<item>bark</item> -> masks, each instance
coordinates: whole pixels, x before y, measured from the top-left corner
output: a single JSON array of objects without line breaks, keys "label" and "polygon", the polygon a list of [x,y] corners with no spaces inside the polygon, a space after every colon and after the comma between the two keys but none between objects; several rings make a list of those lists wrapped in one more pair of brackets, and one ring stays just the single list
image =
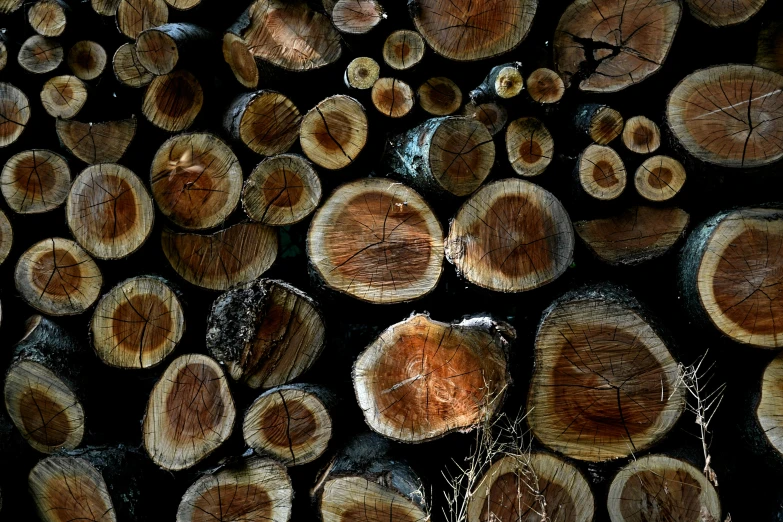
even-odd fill
[{"label": "bark", "polygon": [[621,195],[627,185],[627,173],[623,162],[619,155],[610,147],[592,144],[588,146],[579,156],[575,171],[575,176],[583,192],[595,199],[603,201],[608,201],[616,199]]},{"label": "bark", "polygon": [[380,78],[374,83],[371,94],[371,98],[374,106],[381,114],[391,118],[400,118],[409,114],[413,108],[415,103],[415,95],[409,84],[395,78]]},{"label": "bark", "polygon": [[107,62],[107,57],[106,52],[102,46],[95,42],[87,40],[83,40],[74,44],[68,52],[67,60],[67,64],[75,76],[82,80],[93,80],[102,74]]},{"label": "bark", "polygon": [[136,43],[136,51],[139,63],[151,73],[155,75],[164,75],[173,71],[176,66],[189,56],[203,59],[213,38],[210,32],[196,25],[188,23],[169,23],[144,30],[139,36]]},{"label": "bark", "polygon": [[79,112],[87,101],[88,93],[87,88],[83,82],[75,76],[64,75],[62,76],[56,76],[48,80],[44,85],[40,94],[42,104],[46,112],[51,116],[56,118],[69,119],[75,117]]},{"label": "bark", "polygon": [[490,72],[481,84],[475,89],[470,92],[470,98],[475,103],[482,103],[490,101],[511,99],[515,97],[524,90],[524,80],[519,70],[522,66],[521,62],[514,62],[496,66],[491,69]]},{"label": "bark", "polygon": [[19,153],[11,157],[6,163],[0,175],[0,189],[7,204],[14,212],[22,214],[33,214],[47,212],[56,208],[63,204],[68,195],[71,182],[71,175],[65,158],[49,150],[37,149],[31,149]]},{"label": "bark", "polygon": [[55,39],[38,35],[34,35],[27,39],[22,45],[17,56],[17,60],[21,67],[28,72],[35,74],[45,74],[50,72],[57,68],[63,61],[64,53],[63,49],[59,42]]},{"label": "bark", "polygon": [[29,9],[27,13],[29,23],[33,29],[39,34],[46,37],[55,37],[59,36],[64,32],[67,22],[67,17],[70,11],[69,5],[61,0],[37,0]]},{"label": "bark", "polygon": [[554,155],[554,141],[548,129],[540,120],[530,117],[523,117],[512,122],[506,132],[506,148],[509,161],[515,172],[521,176],[528,177],[536,176],[544,172],[551,162]]},{"label": "bark", "polygon": [[164,0],[120,0],[116,13],[116,21],[119,31],[126,36],[134,40],[145,30],[154,27],[160,26],[166,24],[168,20],[168,8]]},{"label": "bark", "polygon": [[142,104],[142,113],[153,125],[170,132],[177,132],[185,130],[191,126],[201,110],[204,99],[203,91],[200,83],[193,74],[185,70],[178,70],[169,74],[155,77],[148,86]]},{"label": "bark", "polygon": [[458,86],[451,80],[446,77],[433,77],[424,82],[419,88],[417,92],[421,107],[429,114],[436,116],[447,116],[457,111],[462,104],[462,93]]},{"label": "bark", "polygon": [[344,81],[346,87],[363,90],[372,88],[379,76],[380,68],[379,64],[373,59],[368,57],[358,57],[350,62],[345,72]]},{"label": "bark", "polygon": [[57,119],[56,124],[56,131],[62,146],[79,159],[89,164],[106,163],[113,163],[122,158],[135,135],[137,126],[137,120],[133,117],[128,119],[95,123],[85,123],[72,120]]},{"label": "bark", "polygon": [[661,146],[661,134],[658,125],[653,121],[643,116],[636,116],[626,120],[622,135],[622,140],[627,149],[638,154],[649,154],[654,152]]},{"label": "bark", "polygon": [[125,43],[118,48],[114,55],[112,62],[114,73],[118,81],[129,87],[138,88],[148,85],[153,79],[154,75],[148,71],[139,62],[134,43]]},{"label": "bark", "polygon": [[300,145],[305,155],[315,164],[329,170],[339,170],[353,163],[366,145],[368,134],[368,121],[363,105],[353,98],[343,95],[335,95],[323,100],[307,113],[301,122],[300,135]]},{"label": "bark", "polygon": [[409,30],[398,30],[391,33],[385,41],[382,50],[384,61],[388,66],[395,70],[406,70],[415,67],[424,57],[426,46],[423,38],[418,32]]},{"label": "bark", "polygon": [[638,193],[646,200],[656,202],[666,201],[674,197],[681,191],[686,179],[686,171],[682,164],[675,159],[668,156],[653,156],[644,161],[637,170],[635,176],[635,186]]}]

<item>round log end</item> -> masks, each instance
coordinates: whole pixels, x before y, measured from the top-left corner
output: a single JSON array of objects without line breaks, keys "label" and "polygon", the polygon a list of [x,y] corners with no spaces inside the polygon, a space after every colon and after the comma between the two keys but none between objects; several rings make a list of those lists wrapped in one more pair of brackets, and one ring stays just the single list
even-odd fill
[{"label": "round log end", "polygon": [[462,103],[462,93],[458,86],[451,80],[445,77],[435,77],[429,79],[420,86],[418,90],[419,103],[426,112],[435,116],[444,116],[449,115],[457,111]]},{"label": "round log end", "polygon": [[647,154],[655,152],[661,146],[661,136],[659,127],[655,122],[643,116],[636,116],[627,120],[622,134],[622,141],[628,150],[640,154]]},{"label": "round log end", "polygon": [[102,46],[96,42],[87,40],[83,40],[74,44],[68,52],[67,61],[68,66],[76,77],[82,80],[92,80],[98,77],[103,71],[107,62],[107,57],[106,52]]},{"label": "round log end", "polygon": [[577,166],[578,172],[578,178],[581,186],[587,194],[596,199],[606,201],[618,198],[624,190],[627,183],[627,176],[624,164],[619,155],[610,147],[593,144],[589,146],[580,154]]},{"label": "round log end", "polygon": [[463,115],[477,120],[483,123],[493,137],[504,128],[507,122],[508,116],[507,112],[504,106],[494,102],[479,104],[468,102],[463,109]]},{"label": "round log end", "polygon": [[526,86],[528,92],[530,96],[535,102],[543,104],[551,104],[559,102],[562,98],[565,92],[565,85],[562,79],[555,71],[545,68],[539,68],[532,72],[527,79]]},{"label": "round log end", "polygon": [[351,61],[346,69],[345,78],[347,86],[359,89],[371,89],[379,77],[380,70],[380,66],[374,59],[367,57],[358,57]]},{"label": "round log end", "polygon": [[667,201],[678,194],[686,181],[686,172],[684,166],[677,160],[668,156],[653,156],[644,161],[636,171],[634,181],[637,192],[645,199],[656,202]]},{"label": "round log end", "polygon": [[155,77],[148,86],[142,104],[142,113],[153,125],[170,132],[178,132],[189,128],[201,110],[204,99],[202,87],[196,78],[190,72],[183,70],[178,70],[166,75]]},{"label": "round log end", "polygon": [[371,93],[371,97],[373,104],[378,111],[388,117],[393,118],[398,118],[408,115],[413,108],[415,101],[415,96],[411,87],[406,83],[395,78],[380,78],[374,83]]},{"label": "round log end", "polygon": [[179,51],[176,41],[166,33],[151,27],[140,34],[136,42],[136,52],[139,62],[145,68],[151,73],[158,76],[170,73],[176,65],[179,59]]},{"label": "round log end", "polygon": [[62,4],[54,0],[39,0],[33,4],[28,11],[28,20],[32,28],[39,34],[46,37],[55,37],[59,36],[64,32],[67,22],[65,9]]},{"label": "round log end", "polygon": [[367,142],[368,130],[368,121],[363,106],[356,99],[343,95],[335,95],[320,102],[304,116],[300,130],[300,144],[304,153],[313,163],[330,170],[337,170],[352,164]]},{"label": "round log end", "polygon": [[30,118],[30,107],[28,98],[23,92],[14,86],[8,83],[0,83],[0,147],[5,147],[15,142],[24,130]]},{"label": "round log end", "polygon": [[429,167],[437,182],[443,189],[457,196],[465,196],[474,192],[483,182],[489,174],[495,159],[495,146],[491,135],[482,123],[472,118],[455,116],[442,119],[432,136],[429,148]]},{"label": "round log end", "polygon": [[0,188],[7,204],[15,213],[30,214],[46,212],[58,207],[63,203],[67,197],[71,182],[69,169],[66,160],[61,156],[48,150],[38,149],[34,149],[21,152],[11,157],[5,165],[0,176]]},{"label": "round log end", "polygon": [[506,133],[506,147],[509,161],[516,174],[527,177],[537,176],[545,171],[554,156],[554,141],[549,131],[540,120],[530,117],[522,117],[509,124]]},{"label": "round log end", "polygon": [[383,48],[383,56],[385,63],[393,69],[398,70],[404,70],[412,68],[420,62],[424,56],[426,45],[422,37],[418,32],[409,30],[399,30],[390,34],[385,41]]},{"label": "round log end", "polygon": [[238,82],[243,86],[250,89],[255,89],[259,81],[259,71],[253,55],[242,38],[232,33],[225,33],[223,41],[222,50],[224,59],[231,69]]}]

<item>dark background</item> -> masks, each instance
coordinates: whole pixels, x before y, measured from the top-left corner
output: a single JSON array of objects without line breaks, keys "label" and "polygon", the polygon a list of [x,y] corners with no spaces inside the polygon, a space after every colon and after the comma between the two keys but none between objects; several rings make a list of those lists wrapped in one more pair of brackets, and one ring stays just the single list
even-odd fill
[{"label": "dark background", "polygon": [[[567,290],[608,281],[627,286],[657,317],[674,339],[673,354],[687,365],[709,349],[708,360],[715,360],[715,383],[728,383],[725,399],[714,422],[714,439],[711,452],[724,513],[730,512],[734,520],[783,520],[783,462],[761,435],[754,416],[762,371],[775,352],[745,347],[720,338],[714,330],[692,324],[690,315],[682,306],[676,282],[679,245],[663,257],[632,268],[609,267],[594,258],[578,240],[573,265],[561,278],[539,290],[513,295],[492,294],[461,282],[448,262],[436,291],[421,300],[408,305],[376,306],[317,292],[308,279],[304,240],[309,221],[280,229],[281,249],[276,263],[264,276],[284,279],[321,301],[328,328],[328,344],[322,356],[298,382],[323,383],[342,396],[332,450],[352,434],[367,430],[351,389],[350,370],[354,358],[383,329],[415,312],[428,311],[435,320],[448,321],[484,311],[512,323],[519,333],[510,358],[514,382],[504,408],[513,415],[523,406],[533,361],[533,338],[542,310]],[[711,29],[693,19],[686,9],[669,55],[661,71],[637,85],[610,95],[588,95],[571,88],[561,103],[545,113],[524,94],[506,103],[510,121],[521,116],[540,116],[554,136],[556,157],[545,173],[533,180],[559,197],[574,221],[614,214],[625,207],[644,203],[629,184],[620,200],[610,203],[585,200],[575,192],[572,170],[583,144],[572,138],[568,122],[579,102],[605,102],[626,116],[647,115],[664,130],[664,143],[657,153],[673,155],[685,163],[689,176],[682,192],[668,204],[680,206],[692,215],[690,228],[722,209],[783,199],[783,181],[776,166],[763,172],[725,171],[692,162],[671,147],[663,116],[667,97],[677,82],[696,69],[716,64],[753,62],[761,24],[783,17],[783,2],[772,0],[749,23],[726,29]],[[97,262],[104,276],[104,292],[124,279],[141,274],[161,274],[184,291],[187,331],[175,353],[160,367],[142,371],[124,371],[97,364],[87,368],[86,444],[141,444],[141,421],[151,387],[173,357],[189,352],[203,353],[207,314],[218,293],[191,286],[176,275],[160,251],[161,228],[171,225],[158,211],[154,230],[144,247],[124,260]],[[416,88],[430,76],[448,76],[460,86],[465,98],[495,64],[521,60],[525,76],[540,66],[552,67],[551,39],[567,0],[541,0],[530,34],[519,48],[498,58],[472,63],[448,62],[428,50],[422,63],[412,71],[395,72],[383,64],[380,48],[391,30],[413,27],[402,0],[383,2],[390,17],[366,36],[346,38],[342,59],[323,70],[297,74],[262,71],[261,87],[279,90],[291,97],[303,114],[326,96],[349,92],[341,81],[346,64],[355,56],[369,55],[382,64],[382,76],[395,76]],[[32,120],[17,142],[0,152],[0,163],[27,148],[49,148],[67,157],[74,178],[86,165],[59,148],[53,119],[44,112],[38,92],[50,76],[69,73],[65,64],[47,75],[26,74],[15,62],[20,45],[32,34],[23,9],[0,18],[10,57],[0,79],[20,87],[31,101]],[[41,239],[54,236],[70,237],[62,208],[37,216],[15,215],[0,199],[0,206],[13,222],[14,242],[10,256],[0,268],[0,300],[3,312],[0,333],[0,367],[6,368],[25,321],[34,311],[19,298],[13,279],[14,264],[22,252]],[[147,123],[140,110],[144,90],[121,86],[108,64],[102,76],[89,83],[89,99],[76,120],[97,122],[136,115],[139,121],[136,137],[120,162],[148,182],[153,154],[169,135]],[[156,520],[174,520],[179,499],[198,474],[224,457],[244,452],[240,425],[243,411],[260,392],[231,383],[239,411],[232,439],[193,470],[171,473],[147,470],[143,495]],[[319,171],[326,196],[341,182],[383,172],[379,167],[386,137],[411,128],[428,117],[419,107],[400,121],[385,118],[372,107],[368,91],[350,92],[367,107],[370,137],[367,146],[353,166],[337,172]],[[433,520],[442,520],[443,471],[453,459],[464,459],[475,436],[456,434],[421,445],[393,445],[398,454],[408,458],[432,492]],[[221,57],[219,37],[212,46],[215,53],[201,57],[193,69],[205,90],[205,105],[190,131],[209,131],[225,137],[221,125],[224,108],[242,90]],[[33,520],[35,516],[26,487],[27,473],[42,456],[24,444],[24,450],[0,456],[0,485],[4,497],[0,520]],[[88,2],[74,4],[62,42],[66,52],[79,39],[99,41],[110,57],[126,39],[116,28],[114,17],[101,17],[91,10]],[[247,2],[203,0],[203,5],[186,13],[169,8],[169,22],[192,21],[220,35],[247,6]],[[700,469],[703,465],[694,417],[687,412],[668,437],[651,450],[689,458]],[[314,463],[289,469],[296,489],[294,521],[314,520],[317,515],[309,502],[308,492],[328,455]],[[609,481],[625,460],[598,465],[575,464],[589,476],[596,499],[597,520],[607,520],[605,504]],[[495,136],[497,163],[487,181],[514,176],[505,154],[504,131]],[[86,343],[91,311],[55,320]],[[429,199],[445,230],[461,201]],[[261,159],[242,144],[232,144],[246,176]],[[631,174],[646,156],[629,154],[618,140],[611,145],[622,155]],[[241,208],[236,210],[227,224],[242,220]]]}]

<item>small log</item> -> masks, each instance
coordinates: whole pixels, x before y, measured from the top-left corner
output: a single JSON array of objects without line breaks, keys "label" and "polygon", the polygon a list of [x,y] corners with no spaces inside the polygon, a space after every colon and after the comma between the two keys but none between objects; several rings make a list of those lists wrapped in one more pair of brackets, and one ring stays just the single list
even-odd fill
[{"label": "small log", "polygon": [[557,300],[545,311],[536,336],[534,373],[531,380],[527,406],[529,413],[527,418],[532,432],[544,445],[571,458],[594,462],[626,457],[648,448],[672,429],[685,407],[685,389],[678,385],[679,376],[677,363],[637,302],[624,291],[610,287],[603,289],[584,289],[569,293]]},{"label": "small log", "polygon": [[380,23],[386,16],[383,9],[378,0],[338,0],[331,11],[331,19],[336,29],[342,33],[349,34],[366,34]]},{"label": "small log", "polygon": [[291,481],[284,466],[272,460],[252,457],[200,477],[185,493],[177,511],[176,522],[200,522],[208,520],[259,522],[265,521],[288,522],[291,518],[293,491]]},{"label": "small log", "polygon": [[302,117],[298,109],[288,97],[276,91],[263,90],[241,95],[233,101],[227,110],[224,117],[224,127],[232,138],[243,143],[256,153],[270,156],[288,151],[298,138]]},{"label": "small log", "polygon": [[247,44],[241,37],[227,31],[223,38],[222,51],[224,60],[229,66],[238,82],[244,87],[250,89],[256,89],[258,86],[260,75],[254,54],[248,48]]},{"label": "small log", "polygon": [[220,366],[211,358],[198,354],[188,354],[179,357],[172,362],[152,389],[143,422],[143,438],[144,446],[151,459],[162,468],[173,471],[185,469],[193,466],[208,456],[228,438],[233,430],[236,412],[228,382]]},{"label": "small log", "polygon": [[38,35],[34,35],[27,39],[22,45],[17,57],[17,61],[24,70],[34,74],[43,74],[51,72],[55,69],[62,63],[64,56],[63,48],[57,40]]},{"label": "small log", "polygon": [[676,196],[680,191],[686,180],[686,170],[680,162],[668,156],[653,156],[644,161],[636,171],[634,181],[637,192],[644,198],[650,201],[657,202],[666,201]]},{"label": "small log", "polygon": [[153,80],[154,75],[145,69],[139,62],[134,43],[125,43],[118,48],[114,55],[112,62],[114,73],[118,81],[124,85],[135,88],[141,87],[149,84]]},{"label": "small log", "polygon": [[101,473],[85,459],[62,456],[52,456],[38,462],[30,472],[28,479],[30,493],[35,503],[38,516],[42,522],[51,522],[89,520],[98,520],[112,522],[117,520],[114,510],[114,505],[106,483]]},{"label": "small log", "polygon": [[470,92],[470,98],[475,103],[481,103],[489,101],[510,99],[516,97],[524,88],[524,79],[519,70],[521,67],[521,62],[514,62],[493,67],[490,72],[481,84],[475,89]]},{"label": "small log", "polygon": [[15,212],[23,214],[33,214],[47,212],[56,208],[65,202],[70,187],[71,179],[70,171],[67,163],[63,157],[49,150],[33,149],[21,152],[11,157],[5,165],[0,176],[0,188],[7,204]]},{"label": "small log", "polygon": [[99,298],[102,281],[102,276],[99,268],[85,250],[73,241],[61,238],[49,238],[36,243],[22,254],[15,268],[14,278],[17,291],[29,305],[43,313],[54,316],[81,314]]},{"label": "small log", "polygon": [[626,209],[618,215],[607,218],[575,222],[574,227],[575,231],[593,253],[601,260],[614,265],[635,265],[661,256],[668,252],[679,239],[683,237],[689,222],[689,214],[678,208],[657,208],[641,206]]},{"label": "small log", "polygon": [[61,144],[76,157],[88,164],[107,163],[117,162],[124,154],[135,135],[137,124],[135,116],[127,119],[97,123],[85,123],[72,120],[57,119],[56,124],[56,131]]},{"label": "small log", "polygon": [[417,65],[423,59],[426,47],[424,40],[418,32],[404,29],[392,32],[387,38],[384,43],[382,51],[384,62],[390,67],[395,70],[405,70],[410,69]]},{"label": "small log", "polygon": [[763,26],[759,35],[755,60],[755,65],[767,69],[771,70],[779,74],[783,73],[783,22],[773,20]]},{"label": "small log", "polygon": [[5,147],[15,142],[24,130],[30,118],[30,108],[29,101],[26,95],[16,87],[8,83],[0,82],[0,147]]},{"label": "small log", "polygon": [[252,220],[271,226],[280,226],[293,224],[302,221],[314,211],[320,202],[322,194],[321,182],[311,163],[301,156],[293,154],[283,154],[265,159],[256,166],[245,183],[242,195],[242,205],[246,215]]},{"label": "small log", "polygon": [[310,368],[322,352],[325,341],[324,321],[316,303],[301,291],[279,280],[258,279],[224,293],[214,302],[208,321],[206,344],[211,356],[225,366],[233,379],[242,381],[252,388],[268,388],[285,384],[295,379]]},{"label": "small log", "polygon": [[201,0],[165,0],[169,6],[181,11],[189,10],[201,4]]},{"label": "small log", "polygon": [[768,442],[779,454],[783,454],[783,426],[781,422],[780,405],[783,401],[783,395],[781,385],[783,381],[783,358],[779,355],[770,361],[764,371],[761,383],[761,395],[755,412],[758,421]]},{"label": "small log", "polygon": [[105,16],[114,16],[117,14],[120,3],[124,0],[90,0],[91,6],[92,8],[97,14]]},{"label": "small log", "polygon": [[437,284],[442,271],[443,235],[440,223],[425,200],[417,193],[405,185],[382,178],[364,178],[339,186],[316,212],[307,234],[307,255],[315,276],[328,288],[370,303],[385,304],[404,302],[420,298],[432,291]]},{"label": "small log", "polygon": [[81,172],[73,182],[66,203],[66,217],[69,229],[76,240],[91,256],[100,259],[118,259],[128,256],[140,248],[152,232],[155,211],[153,202],[142,181],[129,169],[117,164],[96,164],[88,167]]},{"label": "small log", "polygon": [[306,114],[301,123],[300,134],[300,145],[305,155],[315,164],[330,170],[339,170],[353,163],[366,144],[368,133],[368,121],[363,105],[353,98],[343,95],[336,95],[324,99]]},{"label": "small log", "polygon": [[116,20],[119,31],[126,36],[134,40],[145,30],[154,27],[160,26],[166,24],[168,20],[168,8],[164,0],[120,0],[116,12]]},{"label": "small log", "polygon": [[196,25],[188,23],[168,23],[160,26],[147,29],[140,33],[136,42],[136,52],[139,63],[154,75],[163,75],[171,73],[184,56],[191,53],[196,54],[213,38],[210,32]]},{"label": "small log", "polygon": [[509,343],[516,335],[511,325],[485,317],[467,319],[460,323],[448,324],[432,320],[425,314],[416,314],[404,321],[389,327],[358,356],[352,371],[355,393],[366,422],[377,433],[401,442],[416,443],[436,439],[455,431],[469,430],[489,421],[500,408],[505,391],[510,381],[506,359]]},{"label": "small log", "polygon": [[259,455],[272,457],[287,466],[301,465],[314,461],[324,454],[332,437],[332,421],[330,410],[336,405],[336,397],[329,391],[321,387],[303,384],[294,384],[273,388],[259,396],[248,409],[245,415],[243,426],[244,442]]},{"label": "small log", "polygon": [[67,61],[68,66],[76,77],[83,80],[92,80],[98,77],[104,71],[107,61],[107,57],[106,52],[102,46],[94,41],[83,40],[74,44],[68,52]]},{"label": "small log", "polygon": [[581,153],[577,162],[576,176],[582,189],[590,196],[601,201],[609,201],[618,198],[624,190],[627,183],[627,177],[624,163],[618,154],[610,147],[592,144]]},{"label": "small log", "polygon": [[59,36],[64,32],[67,22],[67,15],[70,10],[69,6],[61,0],[38,0],[32,5],[28,11],[28,21],[35,32],[46,37],[55,37]]},{"label": "small log", "polygon": [[660,147],[661,141],[661,134],[658,125],[653,121],[643,116],[636,116],[626,120],[622,135],[622,140],[627,149],[638,154],[647,154],[655,152]]},{"label": "small log", "polygon": [[508,127],[506,133],[506,148],[510,164],[516,173],[525,177],[536,176],[544,172],[551,162],[554,155],[554,141],[548,129],[540,120],[530,117],[523,117],[512,122]]},{"label": "small log", "polygon": [[689,8],[690,14],[698,20],[710,26],[719,28],[743,23],[747,21],[757,13],[765,4],[767,0],[685,0]]},{"label": "small log", "polygon": [[161,237],[163,252],[173,269],[185,280],[200,287],[223,291],[235,285],[246,283],[261,276],[274,262],[277,256],[278,242],[276,233],[274,229],[258,223],[241,223],[209,235],[203,235],[188,233],[177,233],[165,228]]},{"label": "small log", "polygon": [[463,115],[477,120],[484,124],[489,132],[493,136],[500,132],[505,126],[507,122],[508,116],[507,112],[504,106],[494,102],[479,104],[468,102],[463,109]]},{"label": "small log", "polygon": [[122,368],[148,368],[158,365],[175,349],[185,331],[184,311],[177,295],[162,278],[150,276],[139,276],[124,281],[107,292],[98,303],[90,322],[90,334],[94,351],[106,365]]},{"label": "small log", "polygon": [[464,61],[473,61],[493,57],[510,51],[519,45],[529,32],[537,6],[537,0],[497,0],[489,4],[467,0],[418,0],[415,5],[413,20],[416,28],[435,52],[451,60]]},{"label": "small log", "polygon": [[202,88],[199,82],[190,72],[183,70],[178,70],[169,74],[155,77],[148,86],[142,104],[142,113],[153,125],[170,132],[177,132],[185,130],[190,127],[202,108],[204,97]]},{"label": "small log", "polygon": [[380,70],[380,66],[374,59],[367,57],[359,57],[352,60],[349,64],[344,75],[344,82],[347,87],[364,90],[372,88],[379,76]]},{"label": "small log", "polygon": [[481,478],[468,500],[466,522],[481,522],[490,520],[500,522],[542,519],[555,521],[592,522],[596,509],[595,500],[588,482],[578,468],[556,456],[544,453],[532,453],[519,456],[506,455],[494,462]]},{"label": "small log", "polygon": [[7,64],[8,58],[8,52],[7,47],[4,41],[0,40],[0,70],[3,70]]},{"label": "small log", "polygon": [[526,84],[527,91],[533,101],[541,104],[548,105],[559,102],[565,94],[565,85],[562,79],[558,73],[548,68],[540,68],[533,71],[528,77]]},{"label": "small log", "polygon": [[685,461],[658,454],[654,454],[634,459],[617,473],[610,485],[607,504],[608,512],[612,522],[635,522],[660,519],[663,515],[670,520],[721,520],[721,507],[718,495],[714,487],[701,471]]},{"label": "small log", "polygon": [[13,244],[13,230],[10,222],[4,212],[0,211],[0,265],[7,259]]},{"label": "small log", "polygon": [[452,114],[458,110],[462,103],[462,93],[458,86],[451,80],[445,77],[433,77],[424,82],[417,91],[420,105],[425,112],[435,116],[446,116]]},{"label": "small log", "polygon": [[495,148],[492,137],[483,124],[475,119],[464,117],[442,117],[431,119],[403,134],[389,140],[387,154],[388,170],[422,192],[435,195],[450,194],[456,196],[465,196],[474,192],[483,182],[489,174],[495,159]]},{"label": "small log", "polygon": [[599,104],[584,104],[578,108],[574,117],[574,126],[577,132],[592,142],[601,145],[607,145],[623,133],[624,121],[622,115],[617,111],[608,106]]},{"label": "small log", "polygon": [[11,420],[32,448],[43,453],[52,453],[61,449],[72,449],[80,445],[85,432],[85,413],[80,397],[83,393],[79,386],[83,381],[81,375],[86,351],[61,327],[43,316],[37,315],[27,319],[25,336],[14,347],[13,360],[5,376],[4,399]]},{"label": "small log", "polygon": [[534,289],[549,283],[564,273],[573,260],[574,234],[569,216],[557,198],[549,192],[529,182],[516,179],[505,179],[484,186],[462,205],[452,221],[445,248],[446,258],[465,279],[481,287],[501,292],[520,292]]},{"label": "small log", "polygon": [[87,101],[88,93],[86,86],[77,76],[64,75],[53,77],[46,82],[43,87],[40,94],[42,105],[48,114],[56,118],[69,119],[77,115]]},{"label": "small log", "polygon": [[209,133],[186,133],[174,136],[162,144],[154,156],[150,171],[150,183],[153,198],[164,215],[177,225],[189,230],[200,230],[212,228],[224,222],[237,206],[240,198],[243,178],[240,164],[234,153],[222,140]]},{"label": "small log", "polygon": [[783,256],[778,255],[783,245],[783,211],[777,208],[744,208],[719,213],[698,226],[691,233],[682,254],[680,265],[680,283],[687,309],[705,324],[710,324],[733,341],[757,347],[773,349],[783,347],[783,311],[775,289],[783,280]]},{"label": "small log", "polygon": [[760,167],[777,161],[783,157],[783,76],[771,71],[748,65],[733,64],[716,66],[697,71],[686,77],[677,85],[668,98],[666,113],[667,122],[673,133],[685,149],[698,160],[725,167],[740,168]]},{"label": "small log", "polygon": [[371,93],[371,97],[374,107],[382,114],[391,118],[398,118],[408,115],[413,108],[415,103],[415,94],[411,87],[406,83],[395,78],[389,78],[388,77],[378,79],[373,86]]},{"label": "small log", "polygon": [[553,44],[555,65],[566,86],[576,83],[581,91],[598,92],[615,92],[640,82],[659,70],[667,57],[682,15],[682,3],[668,0],[629,0],[622,2],[595,2],[591,0],[576,0],[566,8],[557,26]]}]

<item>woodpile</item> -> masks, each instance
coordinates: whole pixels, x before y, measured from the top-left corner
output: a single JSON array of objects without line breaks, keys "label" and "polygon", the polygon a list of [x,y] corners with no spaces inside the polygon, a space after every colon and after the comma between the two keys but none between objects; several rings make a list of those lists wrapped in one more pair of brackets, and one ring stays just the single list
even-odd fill
[{"label": "woodpile", "polygon": [[0,323],[3,406],[0,410],[0,519],[53,522],[306,522],[721,522],[783,519],[783,180],[783,2],[761,0],[199,0],[0,0]]}]

